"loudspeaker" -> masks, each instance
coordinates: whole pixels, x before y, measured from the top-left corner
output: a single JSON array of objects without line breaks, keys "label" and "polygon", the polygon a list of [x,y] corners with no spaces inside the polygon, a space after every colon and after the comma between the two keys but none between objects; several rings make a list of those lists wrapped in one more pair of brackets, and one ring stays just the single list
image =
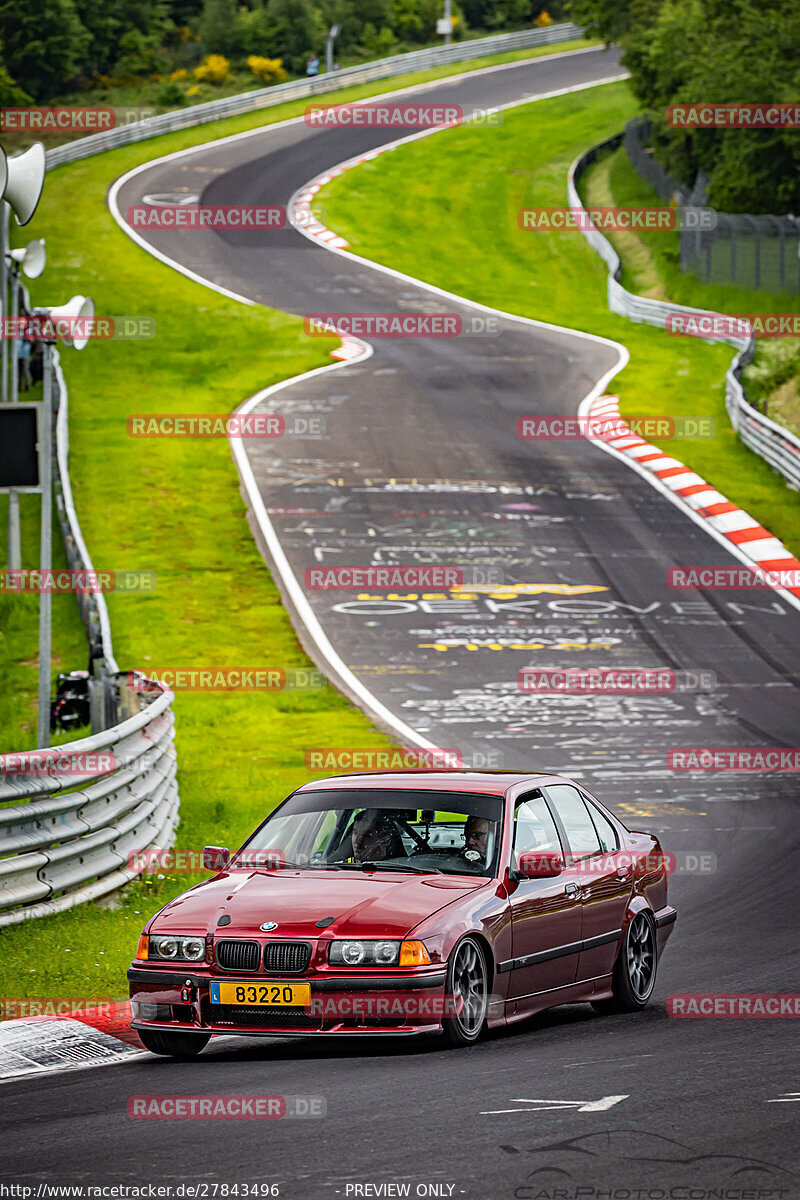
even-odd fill
[{"label": "loudspeaker", "polygon": [[[34,309],[35,314],[51,318],[56,321],[66,319],[80,319],[88,324],[95,312],[93,299],[79,295],[75,295],[65,305],[55,307]],[[61,340],[65,346],[81,350],[87,345],[90,338],[90,329],[85,326],[76,331],[61,334]]]},{"label": "loudspeaker", "polygon": [[15,249],[10,252],[10,256],[21,268],[25,275],[30,278],[36,278],[43,272],[46,262],[45,239],[36,239],[23,248]]},{"label": "loudspeaker", "polygon": [[37,142],[24,152],[6,160],[7,176],[2,193],[2,199],[8,202],[14,211],[18,225],[25,225],[30,221],[36,209],[42,192],[46,168],[46,156],[44,144]]}]

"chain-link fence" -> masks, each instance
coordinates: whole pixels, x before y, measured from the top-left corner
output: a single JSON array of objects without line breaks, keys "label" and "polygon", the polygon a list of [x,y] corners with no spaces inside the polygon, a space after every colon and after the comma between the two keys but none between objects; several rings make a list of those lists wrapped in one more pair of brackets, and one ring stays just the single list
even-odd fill
[{"label": "chain-link fence", "polygon": [[[715,228],[687,228],[681,220],[680,247],[680,267],[705,282],[736,284],[744,288],[775,292],[800,293],[800,218],[788,215],[716,213]],[[701,173],[691,190],[666,172],[654,158],[647,146],[651,125],[646,119],[636,118],[626,125],[624,144],[629,158],[637,173],[648,182],[662,199],[676,199],[679,208],[706,204],[706,179]]]}]

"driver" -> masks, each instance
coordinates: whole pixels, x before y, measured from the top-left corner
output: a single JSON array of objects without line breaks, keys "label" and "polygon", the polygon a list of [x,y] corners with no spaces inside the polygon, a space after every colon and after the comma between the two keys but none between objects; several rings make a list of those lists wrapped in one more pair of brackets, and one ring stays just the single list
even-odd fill
[{"label": "driver", "polygon": [[463,834],[465,844],[460,855],[469,862],[485,864],[487,854],[490,823],[487,818],[471,815],[465,823]]},{"label": "driver", "polygon": [[385,810],[375,809],[365,809],[355,815],[351,833],[353,859],[357,863],[379,861],[405,853],[395,823]]}]

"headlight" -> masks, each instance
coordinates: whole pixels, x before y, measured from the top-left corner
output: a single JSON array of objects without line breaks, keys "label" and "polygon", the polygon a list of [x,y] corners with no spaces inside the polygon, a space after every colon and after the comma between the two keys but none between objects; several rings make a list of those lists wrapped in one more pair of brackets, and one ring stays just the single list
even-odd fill
[{"label": "headlight", "polygon": [[329,963],[334,964],[342,964],[350,966],[365,965],[393,965],[398,963],[401,941],[367,941],[345,940],[346,941],[332,941],[329,952]]},{"label": "headlight", "polygon": [[163,935],[149,936],[149,959],[192,961],[196,962],[204,960],[206,956],[206,944],[204,938],[195,936]]}]

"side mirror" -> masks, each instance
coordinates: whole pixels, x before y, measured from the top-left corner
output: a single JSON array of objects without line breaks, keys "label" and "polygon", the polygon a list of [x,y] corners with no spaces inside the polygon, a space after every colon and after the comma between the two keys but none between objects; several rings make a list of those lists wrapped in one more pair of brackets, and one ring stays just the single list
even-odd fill
[{"label": "side mirror", "polygon": [[206,846],[203,850],[203,865],[204,869],[215,872],[224,870],[228,864],[230,857],[230,852],[227,848],[211,846]]},{"label": "side mirror", "polygon": [[523,852],[518,857],[518,862],[516,874],[518,878],[547,878],[559,876],[564,869],[564,859],[560,853],[544,852]]}]

